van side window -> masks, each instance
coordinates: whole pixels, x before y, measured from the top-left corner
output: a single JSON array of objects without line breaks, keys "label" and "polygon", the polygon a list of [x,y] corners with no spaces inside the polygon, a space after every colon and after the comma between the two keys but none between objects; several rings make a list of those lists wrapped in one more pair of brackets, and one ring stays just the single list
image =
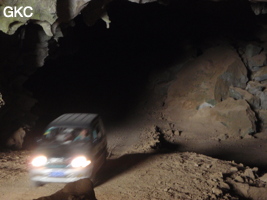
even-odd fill
[{"label": "van side window", "polygon": [[97,129],[94,129],[93,132],[93,140],[96,140],[98,138],[98,134]]},{"label": "van side window", "polygon": [[100,139],[102,136],[101,130],[100,129],[99,124],[97,124],[93,131],[93,140],[98,139]]}]

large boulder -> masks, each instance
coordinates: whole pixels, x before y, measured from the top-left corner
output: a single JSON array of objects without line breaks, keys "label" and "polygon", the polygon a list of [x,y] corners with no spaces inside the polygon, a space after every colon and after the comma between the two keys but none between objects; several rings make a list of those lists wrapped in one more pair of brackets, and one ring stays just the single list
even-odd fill
[{"label": "large boulder", "polygon": [[250,135],[256,132],[256,123],[257,119],[254,112],[251,109],[249,104],[243,99],[237,100],[233,100],[235,99],[229,97],[225,100],[216,104],[216,106],[212,107],[208,107],[198,110],[196,114],[189,119],[192,125],[201,122],[198,126],[199,130],[194,130],[199,133],[204,130],[206,131],[206,134],[212,130],[211,127],[216,127],[213,132],[209,134],[210,138],[215,138],[220,139],[221,135],[226,135],[231,138],[242,138],[246,136],[246,135]]},{"label": "large boulder", "polygon": [[246,84],[248,81],[247,74],[247,70],[245,66],[241,61],[242,60],[236,60],[235,62],[231,63],[228,67],[218,78],[215,86],[215,90],[214,94],[216,102],[217,101],[222,101],[229,97],[229,90],[230,86],[238,87],[244,89],[246,88]]},{"label": "large boulder", "polygon": [[[240,137],[256,132],[256,127],[255,123],[256,119],[255,115],[247,101],[256,107],[259,107],[259,97],[255,97],[251,94],[245,91],[248,80],[247,69],[234,48],[225,45],[221,45],[206,50],[201,56],[184,63],[182,67],[177,74],[177,77],[169,83],[167,94],[164,107],[163,116],[178,127],[184,132],[192,134],[196,137],[200,136],[210,138],[218,138],[219,135],[229,134],[229,136]],[[235,100],[229,97],[229,88],[235,88],[238,92],[239,97]]]},{"label": "large boulder", "polygon": [[87,179],[82,179],[74,182],[68,183],[64,188],[53,194],[49,196],[43,197],[36,199],[34,200],[96,200],[95,193],[93,188],[93,184],[89,178],[85,178]]},{"label": "large boulder", "polygon": [[256,71],[257,70],[261,67],[265,65],[266,65],[266,53],[267,53],[261,45],[255,43],[252,43],[247,45],[246,46],[245,48],[244,46],[244,50],[239,52],[240,53],[242,57],[244,62],[248,68],[252,71]]},{"label": "large boulder", "polygon": [[257,109],[261,108],[260,107],[260,99],[259,97],[252,94],[245,90],[240,88],[234,87],[231,86],[229,89],[229,96],[237,100],[242,99],[246,100],[252,107],[252,108]]},{"label": "large boulder", "polygon": [[261,53],[252,57],[248,59],[248,63],[247,64],[250,69],[254,71],[254,70],[258,69],[258,68],[263,66],[267,64],[266,53],[267,52],[261,52]]},{"label": "large boulder", "polygon": [[261,123],[261,127],[263,130],[267,129],[267,110],[259,110],[259,118]]},{"label": "large boulder", "polygon": [[264,90],[264,91],[257,93],[257,95],[260,99],[261,103],[261,109],[267,110],[267,90]]},{"label": "large boulder", "polygon": [[[173,81],[170,82],[167,92],[167,97],[165,101],[165,116],[167,116],[169,120],[175,123],[185,120],[196,113],[198,109],[202,107],[201,105],[206,105],[210,104],[213,106],[218,102],[229,97],[229,90],[230,86],[238,87],[244,89],[246,88],[246,82],[248,81],[246,68],[240,58],[235,49],[230,46],[225,45],[221,45],[206,50],[202,55],[194,59],[189,60],[182,65],[176,66],[180,68],[180,69]],[[182,122],[181,126],[183,126]]]},{"label": "large boulder", "polygon": [[266,187],[257,187],[250,185],[247,183],[242,183],[235,181],[231,179],[227,179],[226,182],[231,185],[234,191],[244,199],[246,199],[261,200],[266,199],[267,193]]},{"label": "large boulder", "polygon": [[267,66],[263,66],[265,67],[262,67],[258,70],[252,75],[252,79],[256,81],[262,81],[267,80]]},{"label": "large boulder", "polygon": [[260,45],[256,44],[251,44],[253,43],[249,44],[245,47],[244,57],[245,56],[246,58],[250,58],[255,56],[261,53],[263,49]]},{"label": "large boulder", "polygon": [[260,92],[264,90],[266,86],[257,81],[249,81],[247,84],[246,89],[248,92],[254,95],[256,95]]},{"label": "large boulder", "polygon": [[17,149],[21,149],[24,141],[24,138],[26,134],[25,130],[21,127],[19,129],[15,131],[12,135],[7,141],[6,146],[10,148]]},{"label": "large boulder", "polygon": [[263,1],[265,0],[258,1],[258,2],[255,0],[249,0],[253,3],[251,3],[251,7],[253,11],[256,15],[265,14],[267,14],[267,4]]},{"label": "large boulder", "polygon": [[227,99],[219,103],[213,108],[209,110],[210,112],[210,117],[216,121],[218,121],[228,128],[229,132],[229,135],[234,137],[238,136],[239,137],[243,137],[249,134],[252,134],[256,132],[256,124],[257,119],[254,112],[251,110],[250,106],[246,101],[241,99],[239,100],[235,100],[232,98],[227,98]]}]

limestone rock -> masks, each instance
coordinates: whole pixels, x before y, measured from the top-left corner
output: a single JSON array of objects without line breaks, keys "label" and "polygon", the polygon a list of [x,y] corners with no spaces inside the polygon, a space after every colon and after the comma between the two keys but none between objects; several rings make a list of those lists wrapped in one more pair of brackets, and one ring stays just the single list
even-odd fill
[{"label": "limestone rock", "polygon": [[264,90],[266,86],[262,84],[257,81],[249,81],[247,84],[246,89],[248,92],[254,95],[255,95],[259,92]]},{"label": "limestone rock", "polygon": [[217,196],[221,195],[223,193],[222,190],[218,189],[220,188],[215,187],[213,188],[212,189],[212,193],[213,193]]},{"label": "limestone rock", "polygon": [[5,103],[2,97],[2,94],[0,92],[0,109],[1,107],[1,106],[5,105]]},{"label": "limestone rock", "polygon": [[267,128],[267,110],[259,110],[259,118],[261,122],[261,126],[264,130],[265,129]]},{"label": "limestone rock", "polygon": [[219,184],[221,189],[226,190],[230,190],[230,186],[226,183],[224,182],[220,182]]},{"label": "limestone rock", "polygon": [[199,105],[197,109],[199,109],[199,110],[207,107],[211,108],[215,106],[214,105],[210,103],[206,102],[202,103],[200,106]]},{"label": "limestone rock", "polygon": [[201,120],[202,123],[209,124],[209,126],[216,126],[221,128],[219,129],[224,131],[222,132],[213,132],[213,136],[222,141],[222,135],[225,139],[229,138],[242,138],[246,136],[246,135],[250,135],[256,132],[256,124],[257,119],[254,112],[252,111],[251,107],[247,102],[247,101],[243,99],[235,100],[229,97],[225,100],[216,104],[214,108],[204,108],[198,111],[194,116],[189,119],[193,121],[197,121]]},{"label": "limestone rock", "polygon": [[[3,13],[4,8],[11,5],[16,7],[25,6],[31,6],[33,14],[31,17],[22,17],[18,15],[16,17],[12,17],[8,18],[3,15],[0,16],[0,20],[1,22],[0,26],[0,30],[8,34],[14,34],[18,28],[28,23],[29,20],[32,23],[39,24],[43,29],[45,33],[49,36],[53,36],[61,23],[66,23],[73,19],[78,15],[79,15],[84,8],[87,7],[88,3],[91,3],[89,10],[89,19],[87,16],[85,21],[89,21],[93,23],[97,20],[102,17],[103,13],[105,13],[105,5],[112,0],[74,0],[45,0],[47,1],[37,0],[34,1],[30,0],[20,0],[16,1],[10,0],[2,0],[0,7],[0,12]],[[93,7],[95,3],[98,6]],[[152,2],[151,0],[147,2]]]},{"label": "limestone rock", "polygon": [[237,100],[242,99],[246,100],[252,107],[258,109],[260,106],[260,98],[256,96],[255,96],[247,91],[240,88],[234,87],[231,86],[229,89],[229,96]]},{"label": "limestone rock", "polygon": [[25,24],[31,19],[31,20],[44,21],[50,24],[51,25],[54,23],[57,18],[56,11],[56,7],[57,1],[55,0],[45,0],[47,1],[38,0],[34,1],[30,0],[17,1],[9,0],[2,0],[1,3],[0,7],[0,11],[2,14],[5,6],[10,6],[10,5],[19,7],[22,6],[28,6],[30,5],[33,9],[33,14],[30,18],[24,17],[22,17],[18,15],[15,17],[6,18],[4,15],[0,15],[0,22],[1,20],[0,29],[4,32],[10,34],[14,34],[17,29],[21,26]]},{"label": "limestone rock", "polygon": [[[103,18],[103,20],[108,19],[108,15],[106,15],[106,5],[112,0],[93,0],[89,2],[87,7],[84,8],[82,12],[83,18],[85,22],[88,26],[92,26],[99,18]],[[105,15],[106,17],[106,18],[104,17]],[[110,24],[110,21],[109,22]]]},{"label": "limestone rock", "polygon": [[267,66],[265,66],[261,68],[256,72],[252,75],[252,79],[256,81],[263,81],[267,79]]},{"label": "limestone rock", "polygon": [[[86,23],[91,25],[95,23],[98,19],[102,18],[106,22],[108,27],[110,22],[107,17],[105,7],[111,0],[47,0],[46,1],[40,0],[16,0],[18,1],[10,0],[2,0],[0,6],[0,13],[3,13],[4,8],[11,5],[16,7],[27,6],[31,6],[33,15],[30,17],[26,17],[18,15],[13,17],[8,18],[3,15],[0,15],[0,30],[8,34],[14,34],[18,28],[26,24],[30,21],[33,23],[40,25],[48,36],[53,36],[61,23],[66,23],[73,19],[78,15],[86,8],[87,9],[83,13]],[[129,0],[129,1],[142,4],[149,3],[157,1],[163,4],[167,4],[169,0]]]},{"label": "limestone rock", "polygon": [[249,199],[257,200],[261,200],[266,199],[267,193],[267,191],[265,187],[258,187],[250,186],[249,184],[245,183],[241,183],[233,181],[234,180],[227,179],[227,181],[233,188],[237,193],[238,194],[244,198]]},{"label": "limestone rock", "polygon": [[252,4],[251,2],[251,7],[253,11],[256,15],[265,14],[267,14],[267,6],[265,2],[256,2],[258,3],[253,2]]},{"label": "limestone rock", "polygon": [[245,56],[248,58],[250,58],[260,54],[263,49],[261,46],[254,44],[248,44],[245,49]]},{"label": "limestone rock", "polygon": [[259,178],[259,180],[260,180],[267,183],[267,173],[264,174],[264,175]]},{"label": "limestone rock", "polygon": [[252,170],[252,169],[249,168],[245,170],[243,174],[245,177],[248,177],[252,179],[255,179],[255,176]]},{"label": "limestone rock", "polygon": [[260,99],[261,103],[261,109],[267,110],[267,92],[265,89],[265,91],[257,93],[257,95]]},{"label": "limestone rock", "polygon": [[236,176],[234,179],[235,181],[243,183],[244,181],[242,177],[240,176]]},{"label": "limestone rock", "polygon": [[266,52],[261,52],[261,53],[250,58],[248,58],[248,60],[247,64],[249,68],[253,71],[256,69],[258,69],[258,68],[263,66],[267,64],[266,61],[267,61],[266,58]]},{"label": "limestone rock", "polygon": [[24,141],[24,138],[26,134],[25,130],[21,127],[17,130],[13,133],[13,134],[8,140],[6,145],[9,147],[11,147],[17,149],[21,149]]},{"label": "limestone rock", "polygon": [[215,90],[214,94],[216,102],[217,101],[221,101],[227,99],[229,95],[229,87],[231,86],[238,87],[244,89],[246,88],[246,84],[248,80],[247,76],[247,72],[246,68],[242,62],[238,60],[237,59],[234,63],[230,64],[224,73],[219,76],[215,85]]},{"label": "limestone rock", "polygon": [[230,170],[232,172],[237,172],[238,170],[238,168],[236,167],[231,167]]},{"label": "limestone rock", "polygon": [[248,103],[244,100],[235,100],[231,98],[227,98],[227,99],[217,104],[214,108],[210,109],[209,109],[211,113],[211,117],[217,121],[219,121],[228,128],[230,132],[228,136],[234,136],[240,137],[240,136],[244,137],[245,135],[255,133],[256,131],[256,127],[255,123],[257,119],[256,120],[255,114],[251,109]]},{"label": "limestone rock", "polygon": [[262,51],[265,49],[263,47],[258,44],[251,43],[246,46],[243,51],[240,51],[241,57],[242,55],[243,60],[246,65],[251,71],[255,71],[259,69],[259,67],[261,67],[265,65],[266,61],[266,52]]}]

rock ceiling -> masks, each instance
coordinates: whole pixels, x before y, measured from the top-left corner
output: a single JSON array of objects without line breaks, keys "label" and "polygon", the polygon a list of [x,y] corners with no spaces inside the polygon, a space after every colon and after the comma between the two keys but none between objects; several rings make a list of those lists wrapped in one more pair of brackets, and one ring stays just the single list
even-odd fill
[{"label": "rock ceiling", "polygon": [[[8,34],[13,34],[19,27],[28,23],[35,23],[41,25],[48,36],[52,36],[54,35],[59,24],[63,22],[67,22],[76,17],[77,15],[82,14],[84,18],[87,25],[93,25],[95,21],[101,18],[106,22],[108,29],[110,21],[106,12],[106,5],[112,0],[45,0],[47,1],[39,0],[0,0],[0,14],[1,12],[0,19],[1,23],[0,26],[0,30]],[[21,7],[31,6],[33,15],[30,17],[22,17],[18,15],[15,17],[7,17],[3,15],[3,11],[6,6],[17,7],[17,8]],[[267,0],[250,0],[253,9],[256,14],[263,14],[267,13],[267,7],[265,3]],[[158,1],[159,3],[166,4],[172,0],[129,0],[129,1],[142,4],[143,3],[148,3]],[[218,0],[211,0],[214,1],[220,1]]]}]

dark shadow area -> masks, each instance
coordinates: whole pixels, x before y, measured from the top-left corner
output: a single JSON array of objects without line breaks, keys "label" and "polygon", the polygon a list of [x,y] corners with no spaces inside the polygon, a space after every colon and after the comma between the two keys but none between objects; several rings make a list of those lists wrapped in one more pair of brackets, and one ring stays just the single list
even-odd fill
[{"label": "dark shadow area", "polygon": [[102,168],[97,174],[97,179],[94,184],[95,187],[99,186],[104,183],[111,179],[112,179],[121,174],[125,173],[132,168],[146,161],[149,157],[157,155],[155,154],[128,154],[126,155],[122,155],[124,156],[114,159],[108,159],[105,164]]},{"label": "dark shadow area", "polygon": [[63,113],[72,112],[96,112],[112,123],[125,119],[135,109],[138,102],[145,92],[145,87],[149,79],[149,74],[155,70],[169,67],[172,63],[185,55],[188,45],[196,47],[201,45],[204,41],[214,38],[226,37],[230,40],[239,39],[252,39],[252,32],[256,29],[255,16],[250,9],[249,4],[243,1],[225,2],[219,2],[171,1],[171,5],[165,6],[155,3],[141,5],[119,0],[111,3],[108,8],[108,12],[112,21],[110,29],[106,29],[104,22],[100,20],[92,27],[87,27],[79,15],[75,20],[75,27],[62,29],[64,37],[59,39],[59,48],[51,50],[44,66],[37,71],[24,85],[32,92],[39,102],[34,111],[40,118],[38,126],[42,126],[42,121],[46,124],[54,118]]},{"label": "dark shadow area", "polygon": [[193,152],[206,155],[215,158],[223,160],[234,161],[237,163],[242,163],[246,166],[252,167],[258,167],[260,175],[267,172],[267,161],[265,158],[267,155],[266,140],[259,139],[255,139],[251,138],[252,139],[234,140],[227,140],[219,142],[214,140],[207,141],[199,140],[198,141],[192,140],[188,140],[186,141],[181,139],[178,143],[178,147],[177,151],[182,152]]},{"label": "dark shadow area", "polygon": [[248,153],[241,150],[232,150],[224,149],[222,150],[213,151],[215,150],[212,151],[216,153],[214,153],[206,154],[209,156],[223,160],[234,161],[237,163],[242,163],[246,166],[248,166],[252,168],[254,167],[258,167],[259,169],[259,174],[263,174],[267,172],[267,161],[262,157],[266,157],[267,153],[265,152],[258,152],[261,154],[257,155],[256,155],[252,152]]},{"label": "dark shadow area", "polygon": [[177,151],[180,147],[180,145],[166,141],[162,134],[159,139],[159,142],[154,145],[156,146],[150,146],[152,147],[150,148],[155,150],[151,153],[145,153],[127,154],[115,159],[108,159],[102,169],[98,172],[97,177],[97,179],[94,186],[98,186],[107,181],[113,178],[118,175],[126,172],[132,168],[143,163],[144,162],[149,158],[153,156],[157,156],[160,154],[165,154],[177,152]]},{"label": "dark shadow area", "polygon": [[105,164],[102,168],[97,174],[97,178],[95,182],[95,187],[99,186],[107,181],[112,179],[121,174],[125,173],[129,170],[145,162],[147,162],[145,161],[151,157],[156,156],[160,154],[165,154],[177,152],[174,149],[178,149],[178,145],[174,144],[170,145],[171,149],[166,146],[165,148],[159,149],[152,153],[147,153],[127,154],[122,156],[118,158],[112,159],[108,159]]},{"label": "dark shadow area", "polygon": [[112,22],[110,29],[106,29],[105,23],[100,20],[92,27],[86,26],[81,15],[74,20],[75,26],[62,29],[64,37],[59,39],[59,47],[55,49],[50,49],[49,56],[46,60],[45,65],[34,73],[24,86],[31,91],[38,102],[32,112],[40,117],[35,127],[27,136],[25,144],[31,144],[31,140],[37,135],[41,135],[47,124],[57,117],[64,113],[75,112],[99,113],[104,120],[105,127],[121,125],[131,113],[135,112],[137,106],[145,95],[149,96],[146,86],[150,81],[150,74],[157,70],[166,69],[174,64],[179,64],[179,60],[184,58],[187,53],[188,47],[199,50],[192,56],[196,57],[202,53],[201,48],[207,44],[217,39],[223,38],[235,43],[236,40],[254,40],[253,32],[257,30],[256,17],[252,11],[248,2],[242,1],[213,2],[197,1],[171,1],[170,5],[166,6],[157,3],[153,3],[141,5],[122,0],[117,0],[108,5],[108,13]]}]

